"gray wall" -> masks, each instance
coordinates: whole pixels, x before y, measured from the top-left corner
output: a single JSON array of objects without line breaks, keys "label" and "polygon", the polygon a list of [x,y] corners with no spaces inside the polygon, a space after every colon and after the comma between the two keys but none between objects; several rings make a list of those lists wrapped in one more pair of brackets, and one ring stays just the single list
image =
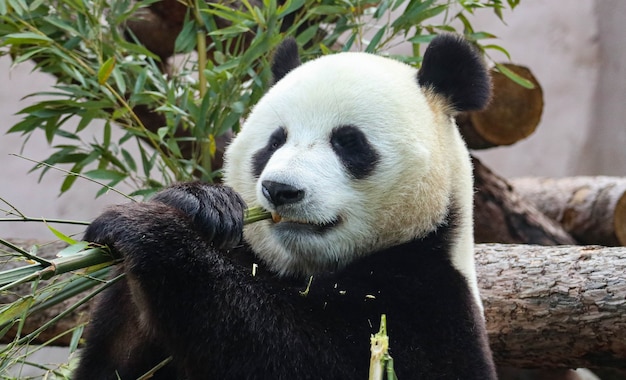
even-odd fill
[{"label": "gray wall", "polygon": [[485,17],[484,12],[477,21],[486,30],[494,32],[511,54],[513,62],[529,66],[543,86],[545,105],[542,121],[536,132],[527,139],[515,145],[478,153],[480,157],[496,171],[507,176],[535,175],[552,176],[564,176],[584,174],[626,175],[626,38],[626,2],[619,0],[584,0],[572,1],[524,0],[513,13],[505,15],[506,26],[494,17]]}]

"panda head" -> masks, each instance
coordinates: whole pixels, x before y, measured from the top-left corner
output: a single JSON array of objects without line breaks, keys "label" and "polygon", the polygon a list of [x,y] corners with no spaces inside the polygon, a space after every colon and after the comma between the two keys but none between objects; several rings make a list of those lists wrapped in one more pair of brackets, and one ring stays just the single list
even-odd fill
[{"label": "panda head", "polygon": [[453,35],[444,35],[436,38],[427,48],[420,71],[394,60],[370,54],[350,52],[324,56],[300,65],[295,42],[289,39],[277,50],[272,68],[275,84],[253,109],[241,130],[226,151],[224,169],[225,183],[240,193],[249,206],[259,205],[272,212],[276,218],[247,225],[243,235],[258,257],[280,274],[311,274],[338,269],[361,256],[424,236],[440,227],[454,203],[462,216],[460,233],[471,243],[472,179],[468,153],[454,123],[454,113],[482,108],[490,97],[490,82],[480,56],[467,42]]}]

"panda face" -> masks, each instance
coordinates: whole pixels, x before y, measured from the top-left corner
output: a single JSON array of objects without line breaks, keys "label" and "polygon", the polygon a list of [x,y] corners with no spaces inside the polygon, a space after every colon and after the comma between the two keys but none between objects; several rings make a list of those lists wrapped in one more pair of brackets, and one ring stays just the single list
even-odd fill
[{"label": "panda face", "polygon": [[455,154],[441,148],[443,139],[457,131],[450,116],[419,87],[414,69],[396,61],[364,53],[342,53],[316,59],[296,68],[273,86],[252,111],[242,129],[226,151],[224,171],[225,182],[241,194],[249,206],[259,205],[272,212],[274,219],[245,226],[244,237],[261,259],[277,272],[284,274],[311,274],[340,268],[360,256],[417,238],[435,229],[445,216],[450,199],[451,160],[455,160]]}]

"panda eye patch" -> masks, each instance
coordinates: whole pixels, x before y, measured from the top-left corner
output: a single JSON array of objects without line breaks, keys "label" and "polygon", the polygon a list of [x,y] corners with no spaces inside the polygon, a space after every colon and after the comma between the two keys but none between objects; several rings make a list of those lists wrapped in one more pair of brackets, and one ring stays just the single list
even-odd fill
[{"label": "panda eye patch", "polygon": [[253,174],[258,178],[262,172],[267,163],[275,151],[279,149],[286,141],[287,137],[287,133],[284,127],[280,127],[273,132],[270,136],[266,145],[258,151],[253,155]]},{"label": "panda eye patch", "polygon": [[365,135],[359,128],[350,125],[335,128],[332,133],[330,139],[331,146],[349,173],[356,179],[362,179],[369,175],[375,168],[379,160],[379,156],[374,147],[370,144]]},{"label": "panda eye patch", "polygon": [[273,132],[269,139],[268,146],[270,149],[275,150],[281,147],[286,141],[287,135],[286,136],[286,131],[282,127]]}]

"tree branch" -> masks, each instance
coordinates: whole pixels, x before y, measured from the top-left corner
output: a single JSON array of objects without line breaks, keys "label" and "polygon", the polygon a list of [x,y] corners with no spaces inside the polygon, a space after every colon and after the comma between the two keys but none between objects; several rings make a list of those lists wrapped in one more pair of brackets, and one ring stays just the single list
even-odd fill
[{"label": "tree branch", "polygon": [[[532,368],[550,368],[607,367],[626,368],[626,247],[609,248],[596,246],[558,246],[548,247],[524,245],[478,244],[476,248],[477,269],[491,345],[497,364],[501,366]],[[85,320],[89,307],[84,306],[47,330],[38,342],[50,338]],[[26,320],[24,333],[32,331],[73,303],[69,301],[37,313]],[[58,252],[60,246],[51,246],[50,249],[43,247],[39,249],[39,255],[51,258]],[[17,245],[33,245],[35,241],[12,240]],[[69,336],[54,343],[61,345],[69,343]],[[2,296],[1,303],[11,302],[15,299]],[[30,287],[23,286],[22,293],[30,291]],[[4,342],[10,341],[12,337],[8,335],[3,338]]]},{"label": "tree branch", "polygon": [[626,247],[610,248],[595,246],[560,246],[552,247],[494,244],[477,246],[476,255],[479,284],[484,305],[491,345],[497,364],[523,368],[594,367],[626,368]]}]

